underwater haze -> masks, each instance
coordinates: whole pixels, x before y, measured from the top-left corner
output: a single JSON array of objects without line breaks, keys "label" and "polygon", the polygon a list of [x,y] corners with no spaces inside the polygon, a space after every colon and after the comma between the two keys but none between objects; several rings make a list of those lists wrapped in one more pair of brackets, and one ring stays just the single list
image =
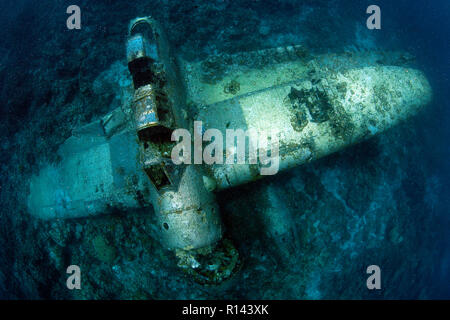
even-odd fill
[{"label": "underwater haze", "polygon": [[[450,1],[388,0],[71,0],[3,0],[0,5],[0,230],[0,299],[450,299]],[[78,128],[98,120],[117,108],[124,108],[126,100],[120,90],[131,83],[125,48],[129,20],[149,15],[159,21],[168,38],[172,52],[182,61],[206,68],[200,83],[205,86],[218,83],[224,70],[213,62],[219,57],[245,56],[245,53],[297,45],[302,49],[301,63],[340,71],[348,67],[338,63],[345,60],[353,65],[378,68],[385,65],[420,70],[431,85],[432,101],[420,111],[397,125],[366,140],[320,158],[257,181],[216,192],[225,237],[231,241],[240,255],[240,266],[230,278],[216,285],[205,285],[180,266],[180,253],[166,249],[152,208],[127,210],[120,208],[91,217],[42,219],[32,214],[28,203],[31,179],[47,166],[62,161],[57,150]],[[241,77],[233,79],[220,93],[228,98],[238,98],[247,88]],[[381,10],[381,29],[368,30],[366,8],[376,4]],[[81,271],[81,289],[70,290],[66,285],[69,265],[79,266]],[[372,265],[380,266],[381,288],[369,290],[367,268]],[[81,11],[81,29],[69,29],[67,7],[77,5]],[[345,57],[336,63],[330,57]]]}]

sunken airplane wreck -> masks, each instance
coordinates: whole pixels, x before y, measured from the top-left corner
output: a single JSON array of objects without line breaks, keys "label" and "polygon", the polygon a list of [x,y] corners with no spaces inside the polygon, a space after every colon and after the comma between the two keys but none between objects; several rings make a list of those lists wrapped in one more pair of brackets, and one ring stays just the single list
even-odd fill
[{"label": "sunken airplane wreck", "polygon": [[230,240],[222,238],[223,230],[218,206],[215,199],[216,192],[261,178],[260,164],[221,164],[203,165],[187,164],[175,165],[171,159],[171,150],[177,142],[171,141],[171,133],[178,128],[184,128],[195,134],[194,121],[201,121],[205,129],[214,128],[225,134],[227,129],[254,130],[259,133],[279,131],[279,170],[285,170],[317,159],[369,138],[416,114],[431,101],[432,93],[429,83],[421,71],[405,67],[409,59],[408,54],[375,52],[311,55],[301,46],[291,46],[227,55],[214,55],[201,62],[187,63],[174,54],[158,22],[149,16],[130,21],[126,52],[128,65],[134,84],[122,94],[133,95],[131,104],[124,104],[98,120],[73,131],[73,135],[60,146],[59,153],[61,161],[41,169],[38,175],[31,177],[28,204],[30,213],[42,219],[69,219],[106,214],[116,209],[127,210],[153,207],[162,241],[166,247],[175,251],[180,266],[197,281],[207,284],[217,284],[229,278],[240,268],[241,262],[238,252]]}]

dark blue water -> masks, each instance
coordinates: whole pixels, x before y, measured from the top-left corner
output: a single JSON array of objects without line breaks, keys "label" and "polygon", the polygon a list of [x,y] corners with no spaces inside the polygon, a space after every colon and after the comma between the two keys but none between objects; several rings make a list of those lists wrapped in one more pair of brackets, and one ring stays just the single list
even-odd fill
[{"label": "dark blue water", "polygon": [[427,161],[432,172],[441,178],[444,185],[437,210],[438,224],[442,224],[442,229],[436,228],[437,233],[443,232],[441,242],[436,243],[436,250],[442,250],[441,259],[430,263],[435,263],[438,267],[431,281],[437,284],[433,297],[450,297],[450,217],[449,213],[450,197],[449,189],[450,185],[450,147],[449,143],[450,131],[450,94],[449,90],[450,78],[450,2],[444,1],[421,2],[417,1],[380,1],[386,19],[386,27],[392,28],[401,40],[401,45],[412,51],[419,59],[434,89],[434,99],[430,114],[425,120],[420,129],[423,133],[424,139],[416,143],[423,144],[425,153],[423,161]]}]

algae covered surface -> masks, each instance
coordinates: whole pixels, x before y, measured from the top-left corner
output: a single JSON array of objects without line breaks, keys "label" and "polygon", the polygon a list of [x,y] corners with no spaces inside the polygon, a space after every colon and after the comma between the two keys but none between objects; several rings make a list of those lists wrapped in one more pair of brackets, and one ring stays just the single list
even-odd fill
[{"label": "algae covered surface", "polygon": [[[383,13],[382,30],[366,29],[368,1],[253,0],[171,1],[77,1],[83,13],[81,30],[68,30],[66,25],[68,1],[20,1],[2,1],[0,19],[4,27],[0,32],[0,146],[1,150],[0,181],[0,299],[417,299],[450,298],[449,146],[450,128],[448,41],[450,7],[446,1],[412,4],[408,1],[377,1]],[[315,125],[330,121],[333,135],[344,141],[351,129],[341,109],[330,109],[329,95],[320,90],[323,70],[333,70],[326,80],[337,85],[333,97],[352,102],[357,110],[359,100],[349,79],[358,76],[343,61],[351,61],[352,68],[367,68],[368,72],[382,66],[423,72],[432,87],[433,101],[415,116],[370,139],[330,155],[270,177],[216,193],[227,236],[237,248],[241,258],[235,276],[219,285],[206,285],[197,282],[178,265],[177,257],[161,243],[152,209],[114,210],[108,214],[89,218],[41,220],[30,215],[27,205],[30,177],[44,167],[59,162],[57,149],[78,128],[117,108],[129,105],[131,80],[127,68],[124,48],[128,23],[132,18],[149,15],[157,18],[164,27],[184,69],[183,79],[190,83],[188,108],[201,110],[202,106],[245,95],[249,92],[279,85],[280,74],[294,81],[285,94],[284,106],[293,109],[289,121],[300,134],[310,121]],[[380,83],[369,93],[378,112],[388,114],[388,100],[395,99],[400,104],[407,98],[390,86]],[[366,268],[371,265],[381,266],[382,290],[368,290]],[[68,265],[80,265],[82,277],[81,290],[67,290]],[[271,56],[272,48],[291,46],[296,60]],[[265,50],[267,59],[279,59],[275,65],[256,59],[252,53]],[[371,133],[376,126],[366,123],[367,131]],[[310,139],[303,144],[314,150]],[[236,68],[244,71],[236,77]],[[200,75],[189,80],[189,74]]]}]

